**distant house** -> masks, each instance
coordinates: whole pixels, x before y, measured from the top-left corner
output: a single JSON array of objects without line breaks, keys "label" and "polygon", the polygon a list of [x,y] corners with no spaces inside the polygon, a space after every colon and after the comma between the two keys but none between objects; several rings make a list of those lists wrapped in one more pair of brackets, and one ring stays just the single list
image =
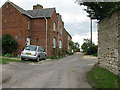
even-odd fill
[{"label": "distant house", "polygon": [[63,50],[69,52],[70,54],[71,50],[70,42],[72,39],[71,35],[67,32],[65,28],[62,29],[64,29],[63,32]]},{"label": "distant house", "polygon": [[2,9],[2,34],[7,33],[11,34],[17,41],[18,43],[18,53],[20,54],[23,49],[26,45],[38,45],[43,47],[47,52],[48,56],[54,56],[54,52],[53,52],[56,47],[57,49],[57,45],[62,51],[63,45],[63,32],[64,28],[62,24],[63,24],[62,22],[61,15],[57,14],[55,8],[48,8],[44,9],[43,6],[42,6],[38,4],[33,6],[33,10],[25,10],[18,6],[13,3],[13,2],[8,1],[1,7],[0,12]]}]

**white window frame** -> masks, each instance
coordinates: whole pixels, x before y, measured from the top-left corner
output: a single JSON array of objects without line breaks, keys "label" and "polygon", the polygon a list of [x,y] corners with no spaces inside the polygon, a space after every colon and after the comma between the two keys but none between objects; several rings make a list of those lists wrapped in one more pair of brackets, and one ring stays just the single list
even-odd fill
[{"label": "white window frame", "polygon": [[68,44],[68,50],[70,50],[70,46]]},{"label": "white window frame", "polygon": [[62,27],[60,27],[60,34],[62,34]]},{"label": "white window frame", "polygon": [[56,48],[56,39],[57,38],[53,37],[53,48]]},{"label": "white window frame", "polygon": [[56,31],[56,23],[54,21],[53,26],[53,31]]},{"label": "white window frame", "polygon": [[62,48],[62,42],[63,41],[59,40],[59,48]]}]

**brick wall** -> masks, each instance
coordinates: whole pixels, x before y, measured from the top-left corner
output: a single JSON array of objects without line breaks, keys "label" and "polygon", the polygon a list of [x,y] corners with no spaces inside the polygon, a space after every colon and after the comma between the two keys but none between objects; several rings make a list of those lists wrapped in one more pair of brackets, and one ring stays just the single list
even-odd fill
[{"label": "brick wall", "polygon": [[63,31],[63,50],[66,51],[67,51],[67,50],[68,46],[67,48],[68,38],[67,33],[65,29]]},{"label": "brick wall", "polygon": [[67,44],[69,48],[67,48],[67,50],[70,54],[71,50],[70,42],[71,40],[71,38],[67,33],[68,37],[68,44]]},{"label": "brick wall", "polygon": [[[0,10],[0,37],[2,37],[2,10]],[[2,55],[2,41],[0,41],[0,55]]]},{"label": "brick wall", "polygon": [[120,30],[118,27],[120,27],[120,16],[119,18],[120,14],[119,16],[120,10],[118,14],[118,12],[113,13],[111,16],[105,18],[99,22],[98,27],[98,44],[99,42],[98,47],[98,60],[100,64],[99,65],[104,68],[114,73],[114,74],[118,74],[118,59],[119,61],[118,55],[119,57],[118,52],[119,49],[120,51],[120,46],[117,45],[120,45],[120,41],[119,42],[118,44],[118,40],[120,40],[120,35],[119,37],[118,35],[118,31]]},{"label": "brick wall", "polygon": [[[54,56],[55,55],[54,51],[55,52],[53,48],[53,37],[56,38],[56,46],[57,48],[57,43],[58,35],[57,37],[58,24],[57,19],[56,12],[55,9],[51,17],[49,25],[50,25],[50,33],[51,31],[50,36],[50,45],[49,43],[51,51],[51,56]],[[53,25],[54,21],[56,24],[56,31],[53,31]]]},{"label": "brick wall", "polygon": [[9,3],[7,3],[2,9],[2,32],[3,34],[6,33],[12,34],[10,35],[13,36],[14,39],[16,35],[18,38],[16,39],[18,43],[18,50],[21,50],[21,45],[24,41],[21,40],[22,26],[21,28],[22,24],[22,19],[23,15],[15,8]]},{"label": "brick wall", "polygon": [[[62,43],[60,44],[62,44],[61,47],[62,48],[59,48],[62,53],[63,45],[63,32],[64,28],[63,30],[64,26],[63,25],[61,15],[60,17],[59,21],[58,25],[59,23],[58,28],[59,36],[57,41],[58,43],[58,47],[59,45],[59,44],[60,39]],[[60,27],[61,29],[61,34],[60,31]]]}]

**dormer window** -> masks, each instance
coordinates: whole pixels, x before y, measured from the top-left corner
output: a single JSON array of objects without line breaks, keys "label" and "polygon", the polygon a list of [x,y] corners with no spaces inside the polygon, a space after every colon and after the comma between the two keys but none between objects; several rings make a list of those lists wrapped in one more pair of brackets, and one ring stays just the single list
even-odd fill
[{"label": "dormer window", "polygon": [[60,26],[60,34],[62,34],[62,28]]},{"label": "dormer window", "polygon": [[7,7],[8,9],[8,4]]},{"label": "dormer window", "polygon": [[28,21],[28,32],[30,29],[30,21]]}]

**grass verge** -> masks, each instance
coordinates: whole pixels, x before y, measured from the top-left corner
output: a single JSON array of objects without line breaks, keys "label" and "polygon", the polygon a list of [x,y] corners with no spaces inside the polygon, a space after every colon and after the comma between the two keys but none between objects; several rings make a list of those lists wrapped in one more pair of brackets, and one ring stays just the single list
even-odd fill
[{"label": "grass verge", "polygon": [[0,64],[8,64],[8,62],[25,62],[27,61],[20,60],[16,60],[10,59],[0,58]]},{"label": "grass verge", "polygon": [[116,75],[115,75],[112,73],[100,67],[96,66],[94,67],[89,71],[87,73],[87,78],[88,82],[92,85],[93,88],[104,88],[102,89],[107,88],[120,88],[119,84],[120,82],[119,81],[120,77]]}]

